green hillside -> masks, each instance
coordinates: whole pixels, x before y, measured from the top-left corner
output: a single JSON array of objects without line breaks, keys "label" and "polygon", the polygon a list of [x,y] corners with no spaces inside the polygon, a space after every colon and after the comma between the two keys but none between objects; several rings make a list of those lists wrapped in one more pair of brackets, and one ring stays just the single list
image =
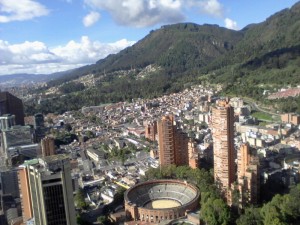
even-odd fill
[{"label": "green hillside", "polygon": [[[234,31],[214,25],[200,25],[189,23],[167,25],[149,33],[146,37],[139,41],[134,45],[123,50],[118,54],[110,55],[94,64],[71,71],[62,78],[49,82],[49,87],[56,86],[64,86],[64,82],[68,82],[68,93],[63,97],[58,97],[48,101],[44,111],[62,111],[76,109],[85,105],[93,105],[108,102],[115,102],[128,100],[139,97],[149,98],[181,90],[191,84],[205,82],[222,84],[224,88],[224,94],[247,96],[261,100],[263,91],[290,85],[294,86],[300,83],[300,3],[296,3],[292,8],[283,10],[271,16],[262,23],[249,25],[240,31]],[[82,89],[72,89],[73,80],[92,73],[97,81],[94,87]],[[140,78],[139,73],[150,64],[157,69]],[[294,109],[300,111],[300,106],[297,99],[292,103],[297,105]],[[30,111],[35,110],[36,106],[30,105]]]},{"label": "green hillside", "polygon": [[231,30],[214,25],[200,25],[189,23],[183,23],[185,24],[166,25],[155,31],[152,31],[144,38],[131,47],[129,47],[114,55],[110,55],[104,59],[100,60],[95,64],[83,67],[73,71],[68,75],[49,84],[54,85],[61,83],[61,81],[68,81],[90,73],[100,76],[104,73],[109,73],[121,70],[141,69],[151,64],[156,64],[173,73],[179,73],[199,68],[209,64],[212,61],[224,54],[233,50],[236,43],[242,39],[244,33]]}]

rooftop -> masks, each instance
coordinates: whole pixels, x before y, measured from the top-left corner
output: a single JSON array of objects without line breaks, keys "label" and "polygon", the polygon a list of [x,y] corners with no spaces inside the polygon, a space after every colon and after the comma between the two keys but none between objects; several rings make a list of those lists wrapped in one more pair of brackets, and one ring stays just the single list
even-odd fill
[{"label": "rooftop", "polygon": [[68,155],[64,154],[56,154],[58,155],[54,155],[43,157],[42,160],[47,163],[56,161],[60,160],[64,160],[69,158]]}]

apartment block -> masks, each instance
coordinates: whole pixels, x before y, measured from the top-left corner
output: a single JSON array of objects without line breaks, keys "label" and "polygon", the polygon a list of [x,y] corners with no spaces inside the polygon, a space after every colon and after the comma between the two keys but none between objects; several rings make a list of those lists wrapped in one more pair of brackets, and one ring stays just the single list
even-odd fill
[{"label": "apartment block", "polygon": [[158,134],[159,154],[159,161],[161,166],[176,164],[175,157],[175,131],[176,127],[174,124],[174,117],[172,116],[165,116],[159,121],[158,122]]},{"label": "apartment block", "polygon": [[288,113],[286,114],[282,114],[281,117],[281,121],[284,123],[290,123],[294,125],[299,125],[300,123],[300,115],[299,115],[292,113]]},{"label": "apartment block", "polygon": [[158,133],[159,155],[159,161],[162,166],[174,164],[178,166],[181,165],[189,165],[188,145],[189,139],[186,133],[177,127],[175,120],[173,115],[162,116],[164,117],[158,122],[157,128],[158,126]]},{"label": "apartment block", "polygon": [[146,138],[152,141],[156,141],[157,131],[157,122],[155,121],[151,122],[148,122],[145,126],[145,138]]},{"label": "apartment block", "polygon": [[188,152],[189,162],[189,166],[194,169],[198,168],[199,160],[199,156],[198,151],[196,147],[196,143],[191,139],[189,139],[188,146]]},{"label": "apartment block", "polygon": [[246,144],[242,144],[238,153],[238,188],[240,195],[239,204],[242,209],[246,204],[257,204],[259,199],[260,189],[259,160],[254,151],[256,149],[251,149],[248,143],[244,143]]},{"label": "apartment block", "polygon": [[52,137],[46,137],[41,140],[41,145],[42,153],[43,157],[48,156],[54,155],[55,153],[55,147],[54,138]]},{"label": "apartment block", "polygon": [[234,135],[234,111],[233,109],[227,100],[219,100],[216,104],[216,106],[212,108],[212,130],[213,140],[214,162],[214,176],[215,182],[220,189],[223,196],[230,203],[229,192],[231,185],[235,179],[235,164]]}]

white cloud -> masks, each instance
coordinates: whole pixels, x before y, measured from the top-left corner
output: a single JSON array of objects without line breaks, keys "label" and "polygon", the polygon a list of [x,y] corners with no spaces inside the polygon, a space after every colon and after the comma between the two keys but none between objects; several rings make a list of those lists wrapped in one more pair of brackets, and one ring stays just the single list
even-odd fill
[{"label": "white cloud", "polygon": [[105,10],[109,12],[117,23],[127,26],[140,27],[150,26],[162,22],[167,22],[182,21],[184,17],[183,13],[179,10],[181,9],[176,6],[181,2],[179,0],[173,1],[168,0],[173,3],[169,4],[171,5],[166,4],[167,0],[152,0],[148,1],[144,0],[122,0],[124,1],[116,0],[112,0],[108,1],[104,0],[86,0],[86,4],[90,6],[95,9]]},{"label": "white cloud", "polygon": [[49,11],[46,7],[39,3],[33,0],[0,0],[0,23],[5,23],[13,21],[21,21],[33,19],[33,18],[48,15]]},{"label": "white cloud", "polygon": [[49,48],[43,43],[38,41],[32,42],[26,42],[18,44],[11,44],[6,41],[0,40],[0,74],[23,73],[51,73],[75,68],[89,64],[94,63],[100,59],[105,58],[107,55],[116,53],[125,48],[135,43],[135,42],[124,39],[111,43],[103,43],[96,41],[91,41],[87,36],[83,36],[79,42],[73,40],[69,41],[66,45]]},{"label": "white cloud", "polygon": [[218,17],[222,17],[223,13],[223,9],[222,5],[217,1],[219,0],[208,0],[199,3],[201,7],[200,8],[201,10],[207,14],[213,15]]},{"label": "white cloud", "polygon": [[83,36],[80,42],[70,41],[64,46],[59,46],[52,49],[52,52],[61,57],[66,61],[70,63],[92,63],[99,59],[103,58],[112,53],[116,53],[125,48],[134,44],[134,42],[123,39],[114,43],[101,43],[97,41],[91,41],[87,36]]},{"label": "white cloud", "polygon": [[36,41],[34,42],[29,42],[27,41],[23,43],[10,45],[9,43],[2,40],[0,40],[0,65],[17,64],[36,63],[55,62],[59,60],[59,57],[55,56],[54,54],[50,52],[44,43]]},{"label": "white cloud", "polygon": [[83,18],[83,22],[84,26],[89,27],[93,25],[95,23],[100,19],[100,14],[97,12],[93,11],[91,12]]},{"label": "white cloud", "polygon": [[189,10],[197,9],[199,13],[203,13],[218,17],[223,16],[223,8],[218,0],[108,0],[85,0],[86,5],[95,10],[104,10],[109,12],[117,23],[122,25],[136,27],[145,27],[150,26],[161,23],[169,23],[180,22],[184,21],[186,12]]},{"label": "white cloud", "polygon": [[227,18],[225,18],[224,23],[225,21],[225,26],[226,28],[234,30],[238,30],[237,22],[231,19]]}]

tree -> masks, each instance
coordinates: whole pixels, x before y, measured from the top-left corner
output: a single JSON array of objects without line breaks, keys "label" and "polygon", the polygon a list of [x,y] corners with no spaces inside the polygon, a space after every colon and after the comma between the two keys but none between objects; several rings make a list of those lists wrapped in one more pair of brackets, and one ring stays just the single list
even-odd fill
[{"label": "tree", "polygon": [[64,124],[64,129],[68,132],[70,132],[72,130],[72,126],[68,123]]},{"label": "tree", "polygon": [[170,179],[171,178],[175,178],[175,172],[176,166],[174,165],[167,165],[169,166],[164,166],[160,168],[159,172],[161,173],[162,177],[162,178],[166,178]]},{"label": "tree", "polygon": [[138,150],[137,149],[136,145],[130,142],[127,144],[128,149],[132,152],[134,153]]},{"label": "tree", "polygon": [[229,208],[223,200],[219,198],[209,198],[202,206],[201,211],[200,218],[204,220],[207,224],[212,225],[224,225],[229,224],[230,218],[230,213]]},{"label": "tree", "polygon": [[63,93],[65,94],[68,93],[80,91],[84,90],[85,87],[83,83],[68,82],[70,83],[65,83],[61,86],[60,86],[59,90]]},{"label": "tree", "polygon": [[200,124],[200,128],[203,129],[207,129],[208,126],[206,122],[202,121]]},{"label": "tree", "polygon": [[300,185],[297,185],[291,189],[289,194],[285,195],[284,196],[284,203],[282,209],[283,212],[288,215],[291,219],[296,220],[300,218]]},{"label": "tree", "polygon": [[246,208],[244,213],[237,219],[236,224],[239,225],[263,225],[262,216],[261,218],[260,212],[260,208],[248,207],[250,208]]},{"label": "tree", "polygon": [[178,166],[177,168],[176,166],[175,173],[176,177],[180,179],[186,179],[188,175],[189,171],[190,173],[190,168],[186,166]]},{"label": "tree", "polygon": [[215,199],[219,198],[219,194],[215,191],[211,191],[207,192],[202,192],[201,195],[201,205],[203,205],[210,199]]},{"label": "tree", "polygon": [[118,187],[117,191],[114,197],[114,204],[119,204],[123,202],[124,200],[124,194],[126,190],[126,189],[122,187]]},{"label": "tree", "polygon": [[107,216],[102,216],[104,215],[100,216],[97,218],[97,222],[101,225],[113,225],[113,223],[109,220]]},{"label": "tree", "polygon": [[95,138],[95,134],[91,131],[89,129],[86,133],[86,136],[90,139]]},{"label": "tree", "polygon": [[78,215],[77,213],[76,218],[77,225],[91,225],[93,224],[89,222],[83,218],[82,217],[79,213]]},{"label": "tree", "polygon": [[105,225],[107,220],[105,216],[100,216],[97,218],[97,222],[101,225]]},{"label": "tree", "polygon": [[286,221],[286,215],[282,210],[283,205],[284,197],[280,195],[275,195],[272,200],[263,206],[261,210],[261,215],[263,218],[263,224],[266,225],[270,224],[283,225],[287,224]]},{"label": "tree", "polygon": [[86,209],[90,206],[85,202],[85,194],[83,189],[79,188],[79,189],[76,194],[74,199],[75,201],[75,205],[80,209]]},{"label": "tree", "polygon": [[261,208],[260,213],[264,225],[271,224],[276,224],[281,225],[299,223],[300,215],[300,185],[298,185],[290,189],[290,194],[280,195],[278,194],[273,197],[271,201],[267,203]]}]

